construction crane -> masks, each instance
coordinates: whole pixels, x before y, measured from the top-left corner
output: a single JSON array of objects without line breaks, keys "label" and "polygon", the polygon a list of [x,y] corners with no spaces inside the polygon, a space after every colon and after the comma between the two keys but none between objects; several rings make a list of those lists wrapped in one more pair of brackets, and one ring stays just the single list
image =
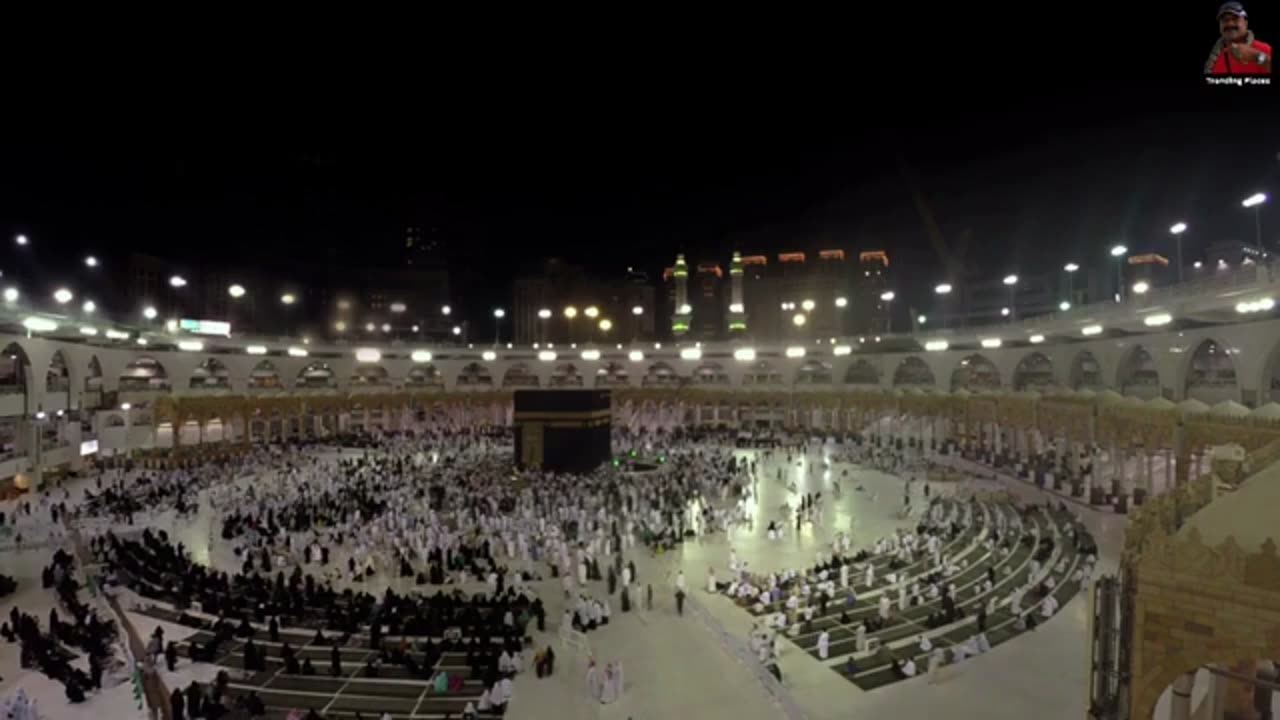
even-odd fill
[{"label": "construction crane", "polygon": [[927,235],[945,270],[946,276],[958,280],[962,276],[964,265],[964,257],[972,232],[967,228],[955,238],[954,247],[949,247],[945,237],[938,226],[935,216],[904,156],[900,153],[896,156],[900,172],[912,195],[913,201],[924,225]]}]

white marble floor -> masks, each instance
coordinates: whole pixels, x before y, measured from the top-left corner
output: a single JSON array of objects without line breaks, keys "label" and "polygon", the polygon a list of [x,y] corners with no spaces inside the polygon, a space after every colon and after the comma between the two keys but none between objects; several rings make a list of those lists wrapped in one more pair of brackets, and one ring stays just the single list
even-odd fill
[{"label": "white marble floor", "polygon": [[[559,658],[554,678],[540,680],[527,673],[518,677],[509,716],[515,720],[699,718],[776,718],[781,714],[757,679],[723,650],[719,639],[693,616],[677,617],[674,599],[674,574],[683,568],[690,589],[729,631],[745,638],[752,618],[723,598],[705,593],[707,567],[726,577],[730,546],[758,572],[810,565],[840,531],[851,533],[856,545],[868,543],[902,525],[903,480],[837,463],[827,476],[817,455],[802,462],[761,464],[754,528],[686,543],[676,551],[655,557],[640,548],[633,553],[640,585],[654,584],[655,609],[622,614],[615,597],[613,623],[589,635],[590,651],[600,663],[622,660],[627,687],[620,702],[603,707],[586,698],[584,679],[587,660],[561,648],[555,639],[562,608],[562,591],[556,581],[545,581],[539,591],[547,606],[547,634],[534,638],[538,647],[554,642]],[[812,720],[858,717],[932,717],[943,703],[955,718],[1077,720],[1084,715],[1087,697],[1088,598],[1082,593],[1038,629],[963,664],[955,675],[937,685],[922,677],[866,693],[814,659],[785,643],[780,665],[787,689]],[[0,604],[2,614],[12,602],[46,615],[52,597],[39,590],[39,569],[47,559],[47,550],[0,555],[5,571],[25,579],[18,594]],[[157,520],[201,558],[232,570],[239,566],[219,540],[212,548],[208,516],[174,525],[169,517]],[[1124,518],[1076,507],[1100,544],[1102,573],[1113,570],[1122,540]],[[800,498],[786,488],[794,480],[797,493],[823,491],[826,522],[795,535],[793,515],[780,509],[784,500],[794,507]],[[25,675],[16,669],[16,645],[0,645],[0,695],[9,692]],[[786,538],[769,542],[764,531],[770,518],[788,522]],[[1017,494],[1041,498],[1041,492],[1023,483],[1006,483]],[[832,475],[842,484],[842,497],[834,498],[830,485]],[[602,581],[591,589],[599,596],[606,592]],[[785,471],[784,481],[775,479],[779,467]],[[934,492],[950,492],[952,488],[934,486]],[[923,506],[918,494],[913,504]]]}]

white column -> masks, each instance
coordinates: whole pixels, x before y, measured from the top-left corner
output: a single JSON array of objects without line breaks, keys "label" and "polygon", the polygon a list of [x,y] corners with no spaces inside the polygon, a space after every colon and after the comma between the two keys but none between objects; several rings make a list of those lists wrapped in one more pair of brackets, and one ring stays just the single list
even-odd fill
[{"label": "white column", "polygon": [[1174,680],[1171,689],[1169,720],[1190,720],[1190,711],[1191,695],[1195,676],[1191,673],[1184,673]]},{"label": "white column", "polygon": [[1223,676],[1211,673],[1210,697],[1209,702],[1211,702],[1209,716],[1209,720],[1223,720],[1225,713],[1228,679]]}]

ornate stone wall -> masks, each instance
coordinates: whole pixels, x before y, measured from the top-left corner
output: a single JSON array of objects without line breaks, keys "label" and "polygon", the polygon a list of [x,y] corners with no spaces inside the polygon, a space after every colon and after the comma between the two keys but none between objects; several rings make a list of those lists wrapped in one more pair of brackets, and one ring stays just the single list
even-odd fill
[{"label": "ornate stone wall", "polygon": [[1133,658],[1130,715],[1134,720],[1151,718],[1160,695],[1178,676],[1209,663],[1230,666],[1263,658],[1280,658],[1280,559],[1275,542],[1267,540],[1257,552],[1246,552],[1230,538],[1215,547],[1206,546],[1194,531],[1180,541],[1159,530],[1147,536],[1140,558],[1131,565],[1135,574]]}]

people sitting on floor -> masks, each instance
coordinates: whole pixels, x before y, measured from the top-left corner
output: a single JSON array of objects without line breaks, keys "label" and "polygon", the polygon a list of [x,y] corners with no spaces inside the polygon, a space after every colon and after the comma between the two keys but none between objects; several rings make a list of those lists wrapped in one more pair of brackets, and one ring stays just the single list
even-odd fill
[{"label": "people sitting on floor", "polygon": [[915,676],[917,672],[917,667],[913,658],[908,657],[904,660],[893,659],[892,664],[892,668],[895,675],[901,679],[907,679]]}]

